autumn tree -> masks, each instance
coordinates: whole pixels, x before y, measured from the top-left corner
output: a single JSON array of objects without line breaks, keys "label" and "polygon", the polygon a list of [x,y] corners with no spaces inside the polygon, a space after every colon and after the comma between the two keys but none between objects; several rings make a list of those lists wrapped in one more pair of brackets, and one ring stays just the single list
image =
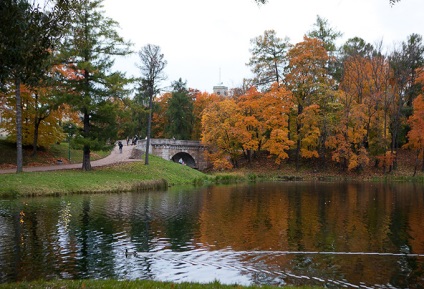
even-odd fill
[{"label": "autumn tree", "polygon": [[275,162],[280,165],[282,160],[288,158],[288,154],[287,151],[293,146],[294,142],[289,139],[289,129],[288,124],[290,112],[293,108],[292,94],[283,86],[274,83],[269,91],[264,94],[261,101],[263,107],[262,111],[265,127],[265,134],[267,138],[263,146],[264,149],[268,150],[271,155],[275,156]]},{"label": "autumn tree", "polygon": [[156,97],[153,103],[152,122],[152,134],[157,138],[166,138],[166,132],[165,128],[169,127],[167,113],[169,105],[169,101],[172,96],[172,92],[166,92]]},{"label": "autumn tree", "polygon": [[[419,160],[421,158],[422,162],[422,166],[421,171],[424,171],[424,98],[423,94],[421,94],[413,100],[413,113],[408,119],[408,123],[411,128],[407,135],[408,143],[403,147],[409,148],[416,151],[416,160],[414,168],[414,175],[416,174]],[[418,76],[416,81],[424,84],[424,71],[421,67],[421,69],[417,70]]]},{"label": "autumn tree", "polygon": [[390,172],[394,167],[395,157],[395,152],[390,144],[392,139],[389,131],[391,118],[389,117],[396,111],[397,99],[393,89],[393,73],[386,55],[382,53],[382,43],[380,42],[376,47],[372,58],[370,62],[370,97],[365,98],[365,103],[367,107],[375,107],[375,115],[370,122],[368,137],[368,144],[370,155],[375,156],[377,160],[383,168],[384,173],[388,167]]},{"label": "autumn tree", "polygon": [[[51,51],[60,35],[66,21],[68,12],[68,2],[60,0],[53,1],[51,5],[52,9],[45,9],[36,3],[30,4],[29,1],[21,0],[2,0],[0,4],[0,57],[1,61],[0,68],[0,86],[9,91],[14,89],[15,95],[16,121],[17,166],[17,173],[22,172],[23,166],[22,139],[22,121],[21,84],[29,85],[36,84],[46,71],[46,60],[50,57]],[[13,86],[5,84],[12,80]]]},{"label": "autumn tree", "polygon": [[81,114],[83,126],[79,140],[83,149],[83,156],[82,169],[86,171],[91,170],[90,153],[92,149],[102,149],[107,147],[107,140],[116,139],[118,130],[116,122],[117,112],[117,102],[113,98],[122,97],[129,92],[124,88],[128,81],[123,73],[112,70],[114,62],[112,57],[130,54],[129,43],[124,41],[117,33],[118,23],[102,14],[102,0],[80,0],[72,2],[75,15],[69,28],[64,35],[59,57],[77,77],[62,80],[68,91],[63,99],[72,106],[74,110]]},{"label": "autumn tree", "polygon": [[[294,112],[295,130],[292,137],[296,142],[296,167],[298,168],[302,149],[302,137],[307,135],[303,128],[305,124],[303,121],[306,118],[302,116],[306,107],[313,105],[319,105],[321,112],[320,118],[326,112],[325,109],[329,100],[328,98],[331,87],[330,78],[327,72],[326,65],[328,61],[328,55],[321,40],[314,38],[310,38],[305,36],[303,41],[297,44],[289,50],[288,55],[289,62],[285,81],[288,88],[293,94],[293,98],[296,108]],[[317,155],[309,153],[302,156],[307,158]],[[309,129],[314,129],[310,125]],[[310,145],[308,151],[312,149]],[[318,150],[318,145],[315,149]]]},{"label": "autumn tree", "polygon": [[404,147],[410,148],[416,151],[416,161],[414,169],[414,176],[416,173],[419,159],[421,158],[422,162],[422,166],[421,171],[424,171],[424,97],[420,94],[413,102],[414,113],[409,117],[408,122],[411,128],[407,135],[408,139],[408,144]]},{"label": "autumn tree", "polygon": [[250,136],[244,131],[239,129],[242,116],[240,114],[236,103],[230,99],[226,99],[220,102],[215,102],[210,105],[204,110],[202,118],[202,142],[209,147],[208,158],[216,169],[224,169],[238,166],[237,160],[240,154],[243,140],[248,138]]},{"label": "autumn tree", "polygon": [[373,46],[365,44],[365,42],[359,39],[352,39],[349,46],[345,45],[343,49],[347,52],[344,58],[343,78],[340,87],[347,94],[355,98],[355,102],[359,105],[363,105],[365,115],[364,122],[366,133],[364,136],[363,145],[370,153],[370,155],[375,157],[376,163],[382,165],[384,170],[388,167],[392,170],[395,160],[393,146],[390,151],[391,136],[389,130],[391,123],[391,116],[395,115],[396,108],[398,104],[397,97],[393,88],[393,74],[386,55],[381,52],[381,42]]},{"label": "autumn tree", "polygon": [[362,168],[369,162],[368,154],[363,141],[367,132],[365,125],[367,116],[364,112],[364,104],[358,104],[356,96],[342,91],[338,92],[338,102],[341,106],[338,108],[336,125],[334,129],[334,132],[327,140],[325,145],[331,149],[332,160],[340,164],[344,170],[353,170]]},{"label": "autumn tree", "polygon": [[263,109],[264,107],[262,102],[263,98],[263,93],[259,92],[255,87],[252,87],[243,95],[239,97],[237,103],[241,117],[238,129],[240,129],[246,137],[242,140],[242,147],[246,157],[251,162],[252,154],[260,151],[266,138],[266,133],[265,121],[263,113]]},{"label": "autumn tree", "polygon": [[287,63],[286,55],[290,46],[288,38],[282,39],[277,36],[275,30],[266,30],[263,36],[261,35],[251,40],[251,47],[250,51],[252,55],[247,65],[250,67],[254,75],[253,83],[256,87],[268,89],[271,84],[275,82],[280,83],[283,78],[284,69]]},{"label": "autumn tree", "polygon": [[220,101],[220,96],[216,95],[217,94],[212,94],[205,92],[198,92],[194,94],[193,111],[193,115],[194,119],[192,137],[193,140],[199,140],[201,139],[202,131],[202,122],[201,122],[204,110],[211,104]]},{"label": "autumn tree", "polygon": [[[21,85],[21,89],[20,93],[23,106],[22,107],[22,145],[31,145],[36,148],[39,145],[46,147],[55,143],[63,140],[64,136],[60,124],[64,109],[53,109],[49,112],[46,108],[46,100],[43,96],[36,95],[44,92],[34,91],[25,85]],[[8,138],[15,140],[16,138],[16,113],[12,108],[14,107],[15,99],[14,94],[6,94],[5,97],[6,100],[5,109],[2,116],[4,119],[2,126],[8,133]]]}]

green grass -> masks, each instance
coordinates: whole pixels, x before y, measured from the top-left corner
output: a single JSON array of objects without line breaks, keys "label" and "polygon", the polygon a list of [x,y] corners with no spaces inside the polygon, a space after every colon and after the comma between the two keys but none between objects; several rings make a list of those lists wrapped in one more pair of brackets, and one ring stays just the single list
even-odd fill
[{"label": "green grass", "polygon": [[117,288],[132,289],[140,288],[149,289],[228,289],[240,288],[253,289],[295,288],[302,288],[306,289],[311,288],[319,288],[321,287],[303,286],[294,287],[290,286],[285,287],[265,286],[250,286],[228,285],[224,285],[217,282],[213,282],[208,284],[190,283],[176,283],[152,281],[137,280],[133,281],[121,280],[123,281],[113,280],[61,280],[59,281],[47,281],[25,282],[12,283],[4,284],[0,284],[0,288],[9,289],[31,288],[34,289],[80,289],[84,288],[97,289],[113,289]]},{"label": "green grass", "polygon": [[[57,160],[68,161],[69,155],[69,148],[68,143],[64,142],[59,144],[55,144],[51,146],[47,149],[43,148],[39,149],[36,155],[32,156],[32,147],[23,147],[23,162],[24,166],[32,163],[41,164],[53,164],[57,162]],[[6,140],[0,138],[0,165],[5,164],[9,164],[16,165],[16,144]],[[71,149],[70,151],[71,159],[70,163],[82,163],[83,154],[82,150]],[[96,160],[104,157],[110,154],[110,151],[95,151],[91,153],[91,160]]]},{"label": "green grass", "polygon": [[[62,143],[53,145],[49,148],[49,152],[57,159],[64,159],[68,160],[69,154],[69,148],[68,143]],[[70,152],[71,158],[70,164],[71,163],[81,163],[83,158],[83,151],[74,149],[71,148],[71,154]],[[103,158],[109,155],[110,151],[106,150],[104,151],[95,151],[91,153],[91,160],[95,160]]]},{"label": "green grass", "polygon": [[162,187],[165,185],[181,185],[197,183],[201,180],[207,181],[213,179],[202,173],[187,166],[183,166],[163,159],[159,157],[151,156],[149,159],[149,165],[144,165],[144,162],[135,162],[122,164],[101,168],[96,168],[91,171],[86,172],[79,170],[64,170],[44,172],[28,172],[17,174],[6,174],[0,175],[0,197],[38,196],[86,193],[117,192],[123,192],[146,188],[147,189]]}]

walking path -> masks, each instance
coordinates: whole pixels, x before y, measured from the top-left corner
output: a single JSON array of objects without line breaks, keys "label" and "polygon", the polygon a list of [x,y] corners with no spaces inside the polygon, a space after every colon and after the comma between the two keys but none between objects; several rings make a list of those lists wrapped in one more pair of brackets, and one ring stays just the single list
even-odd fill
[{"label": "walking path", "polygon": [[[131,146],[124,145],[123,149],[121,154],[117,145],[116,145],[109,156],[95,161],[91,161],[91,167],[98,167],[110,165],[112,164],[124,162],[141,161],[140,159],[130,159],[132,151],[136,146]],[[50,171],[58,170],[75,169],[82,169],[82,163],[77,164],[61,164],[46,166],[28,167],[24,167],[23,170],[25,172]],[[6,169],[0,170],[0,174],[7,174],[16,173],[16,168],[12,169]],[[126,143],[126,140],[121,142]]]}]

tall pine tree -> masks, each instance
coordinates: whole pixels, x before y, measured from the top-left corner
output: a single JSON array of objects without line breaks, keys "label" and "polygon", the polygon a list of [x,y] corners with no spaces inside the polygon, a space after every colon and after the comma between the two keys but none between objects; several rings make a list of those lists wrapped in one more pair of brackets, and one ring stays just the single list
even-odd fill
[{"label": "tall pine tree", "polygon": [[81,131],[81,138],[77,138],[83,147],[83,157],[82,170],[91,170],[90,153],[91,149],[100,149],[105,148],[108,140],[112,140],[116,137],[119,124],[116,123],[116,104],[115,99],[126,94],[125,86],[129,81],[123,73],[112,71],[115,56],[123,56],[131,53],[129,43],[119,36],[117,31],[118,23],[104,15],[102,0],[80,0],[72,2],[75,16],[64,38],[60,54],[62,60],[73,72],[73,76],[66,79],[64,83],[67,87],[65,99],[82,117],[83,127]]}]

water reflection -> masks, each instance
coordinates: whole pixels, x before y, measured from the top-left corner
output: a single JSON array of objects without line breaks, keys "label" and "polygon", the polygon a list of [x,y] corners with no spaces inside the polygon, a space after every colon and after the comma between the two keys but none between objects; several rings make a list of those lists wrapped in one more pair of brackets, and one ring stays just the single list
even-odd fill
[{"label": "water reflection", "polygon": [[23,199],[16,201],[0,200],[0,282],[27,280],[43,278],[107,278],[210,282],[217,279],[224,283],[255,284],[313,284],[331,287],[350,286],[374,287],[420,288],[424,286],[423,268],[424,262],[424,191],[422,185],[408,184],[364,184],[342,183],[335,184],[309,183],[262,183],[254,185],[241,185],[161,192]]}]

